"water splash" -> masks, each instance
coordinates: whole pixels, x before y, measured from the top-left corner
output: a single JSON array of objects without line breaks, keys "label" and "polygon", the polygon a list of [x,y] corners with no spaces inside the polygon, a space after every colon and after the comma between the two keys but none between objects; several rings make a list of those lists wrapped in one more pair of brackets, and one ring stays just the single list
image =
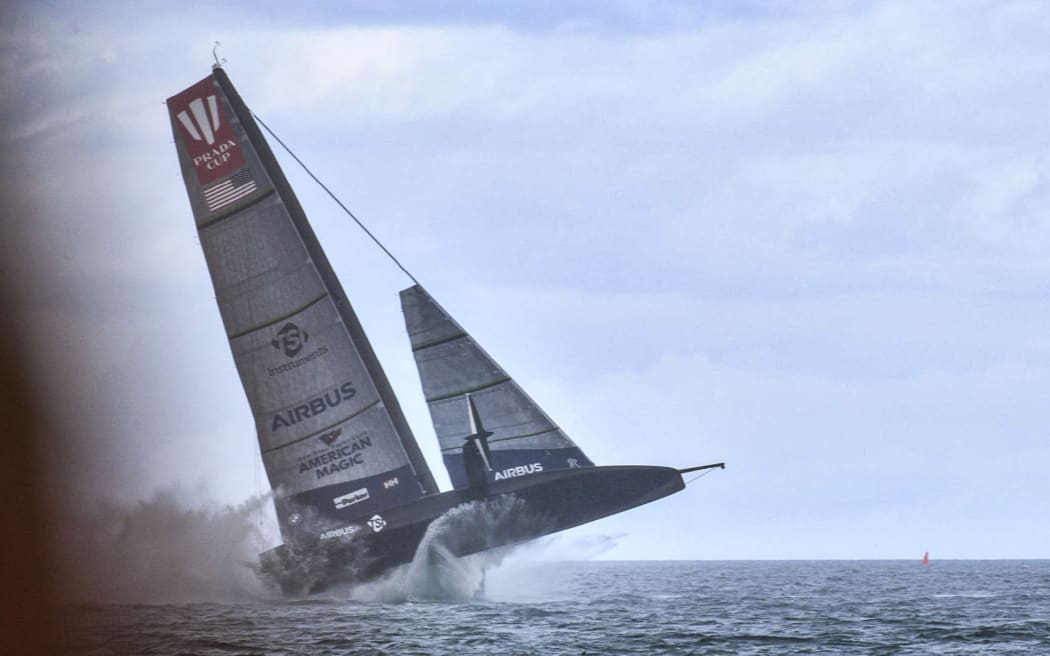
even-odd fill
[{"label": "water splash", "polygon": [[527,551],[522,554],[529,560],[538,561],[585,561],[594,560],[615,548],[627,534],[623,533],[606,534],[598,533],[567,535],[563,534],[546,536],[529,543]]},{"label": "water splash", "polygon": [[394,569],[378,580],[346,586],[330,594],[346,599],[369,602],[440,601],[464,602],[476,598],[482,593],[486,572],[498,566],[525,541],[544,530],[548,521],[531,511],[523,501],[510,495],[496,498],[465,503],[452,509],[430,524],[411,562]]},{"label": "water splash", "polygon": [[[408,597],[412,600],[438,600],[463,601],[476,597],[483,589],[485,571],[500,565],[516,546],[543,531],[547,521],[530,510],[522,500],[512,496],[502,496],[497,498],[463,504],[449,511],[432,523],[420,544],[408,571],[407,584]],[[472,554],[457,558],[455,554],[471,552]]]},{"label": "water splash", "polygon": [[118,603],[165,603],[203,601],[235,601],[273,598],[274,594],[257,575],[258,553],[269,545],[271,531],[261,512],[269,497],[255,497],[236,506],[187,508],[175,492],[168,491],[134,504],[99,501],[94,511],[62,519],[51,528],[52,544],[58,572],[57,583],[63,597],[69,600]]}]

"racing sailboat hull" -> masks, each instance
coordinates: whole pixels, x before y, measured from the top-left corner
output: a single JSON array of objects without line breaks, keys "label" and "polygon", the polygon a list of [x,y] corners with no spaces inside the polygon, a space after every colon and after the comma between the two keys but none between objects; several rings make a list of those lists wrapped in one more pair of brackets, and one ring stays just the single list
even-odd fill
[{"label": "racing sailboat hull", "polygon": [[487,495],[476,499],[466,488],[437,494],[388,510],[359,525],[349,525],[343,535],[297,550],[284,544],[262,555],[263,572],[277,582],[286,594],[310,594],[338,584],[368,581],[415,557],[433,523],[460,508],[473,531],[462,531],[457,525],[435,537],[449,554],[460,557],[533,539],[594,521],[657,500],[685,488],[680,471],[667,466],[602,466],[545,472],[492,482]]}]

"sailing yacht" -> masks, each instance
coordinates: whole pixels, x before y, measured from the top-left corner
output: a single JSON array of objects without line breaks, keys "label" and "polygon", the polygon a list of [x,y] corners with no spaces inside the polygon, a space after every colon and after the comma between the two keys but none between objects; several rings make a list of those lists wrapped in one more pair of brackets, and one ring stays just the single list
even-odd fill
[{"label": "sailing yacht", "polygon": [[[255,422],[262,459],[270,483],[283,544],[261,555],[262,569],[291,594],[315,592],[337,582],[365,580],[412,559],[431,522],[457,509],[465,517],[449,550],[456,557],[557,532],[638,506],[682,490],[684,472],[723,466],[719,464],[683,469],[654,466],[597,466],[477,343],[418,283],[399,293],[410,344],[453,491],[440,491],[374,351],[305,214],[253,116],[218,64],[210,75],[168,99],[167,104],[185,184],[228,341]],[[462,512],[462,508],[487,507],[484,521]]]}]

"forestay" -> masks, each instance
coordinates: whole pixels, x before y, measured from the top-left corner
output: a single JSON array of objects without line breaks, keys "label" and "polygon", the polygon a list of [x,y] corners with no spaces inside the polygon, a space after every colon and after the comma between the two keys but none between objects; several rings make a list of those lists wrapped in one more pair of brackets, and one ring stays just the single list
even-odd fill
[{"label": "forestay", "polygon": [[473,433],[467,395],[471,397],[486,431],[493,432],[488,439],[491,455],[489,481],[566,468],[594,466],[586,456],[522,389],[436,302],[421,286],[413,286],[400,293],[406,324],[423,389],[448,473],[454,486],[459,489],[467,486],[462,451],[465,439]]},{"label": "forestay", "polygon": [[221,69],[167,101],[186,186],[234,360],[255,419],[262,456],[274,495],[284,537],[327,534],[351,521],[436,491],[436,487],[380,366],[291,189],[251,117]]}]

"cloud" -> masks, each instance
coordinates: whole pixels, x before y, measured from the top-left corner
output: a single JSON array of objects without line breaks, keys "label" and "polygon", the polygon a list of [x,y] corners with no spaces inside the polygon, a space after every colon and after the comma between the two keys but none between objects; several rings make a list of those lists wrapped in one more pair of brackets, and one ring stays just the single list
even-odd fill
[{"label": "cloud", "polygon": [[[573,398],[568,431],[595,460],[604,463],[646,463],[682,466],[726,460],[728,469],[711,474],[675,497],[577,531],[622,532],[629,534],[609,556],[613,558],[740,558],[907,557],[908,540],[936,541],[943,553],[1022,557],[1037,554],[1046,535],[1032,531],[1026,513],[1017,511],[1018,498],[1050,492],[1039,473],[1049,454],[1041,438],[1041,422],[1024,419],[1045,415],[1038,392],[1050,376],[1050,367],[998,366],[970,373],[932,372],[881,381],[850,380],[798,372],[777,372],[714,363],[702,354],[668,354],[642,371],[610,373],[577,393],[552,394],[552,398]],[[1016,536],[1010,545],[1002,545],[999,535]],[[556,417],[567,408],[548,408]]]},{"label": "cloud", "polygon": [[[277,109],[275,123],[313,125],[340,120],[368,127],[360,136],[371,146],[389,147],[375,174],[353,170],[359,186],[393,198],[377,208],[380,216],[430,216],[434,206],[448,206],[460,224],[481,228],[498,244],[524,239],[520,228],[565,238],[546,243],[548,257],[571,261],[595,252],[623,261],[628,253],[589,248],[609,234],[634,240],[656,234],[666,251],[635,252],[652,264],[664,255],[684,271],[699,270],[724,279],[775,285],[789,276],[807,287],[833,276],[843,285],[898,285],[969,290],[988,286],[981,276],[1003,277],[1001,285],[1017,284],[1021,267],[1041,270],[1045,261],[1030,235],[1044,231],[1040,214],[1017,220],[1026,230],[1009,229],[1005,215],[986,204],[1000,193],[999,208],[1038,208],[1045,193],[1045,164],[1024,134],[1038,125],[1036,116],[1019,108],[1039,106],[1038,70],[1031,69],[1026,51],[985,35],[962,16],[895,5],[838,17],[832,26],[804,17],[760,26],[714,25],[694,32],[635,36],[613,41],[590,34],[527,35],[496,28],[346,30],[299,36],[316,54],[304,70],[291,60],[270,75],[257,104]],[[440,178],[412,177],[412,195],[394,183],[432,155],[435,146],[447,150],[429,163],[448,172]],[[298,83],[316,113],[284,118]],[[958,70],[976,48],[995,65]],[[507,217],[503,202],[509,193],[519,209]],[[431,231],[437,253],[445,250],[440,231]],[[1003,126],[1002,109],[1014,117],[1015,129]],[[1011,170],[1013,185],[990,172]],[[434,144],[434,134],[458,137]],[[981,252],[991,245],[1000,251],[989,257]],[[1007,268],[999,253],[1013,255]],[[940,38],[928,40],[935,24]]]},{"label": "cloud", "polygon": [[[621,2],[604,11],[572,3],[552,15],[477,9],[446,18],[423,6],[328,8],[325,21],[223,9],[84,12],[30,8],[1,32],[0,111],[5,120],[0,155],[20,194],[4,197],[3,279],[33,329],[33,350],[59,418],[92,430],[67,432],[84,469],[134,496],[176,478],[199,475],[231,503],[245,471],[221,468],[240,457],[251,420],[232,369],[187,207],[162,101],[206,74],[215,39],[243,96],[476,336],[590,452],[610,461],[653,455],[681,464],[723,457],[739,468],[711,478],[712,519],[731,527],[737,512],[802,553],[846,530],[869,536],[899,512],[917,528],[924,513],[945,513],[960,498],[985,522],[989,511],[958,483],[989,441],[1005,439],[1013,456],[993,456],[994,502],[1007,502],[1006,481],[1020,480],[1019,498],[1046,492],[1026,467],[1047,458],[1030,440],[1046,417],[1031,390],[1045,389],[1048,198],[1045,128],[1047,21],[1036,5],[1018,2],[989,7],[888,2],[798,7],[665,5],[638,28],[640,5]],[[291,164],[287,171],[399,390],[425,449],[432,446],[393,291],[405,281]],[[736,554],[762,536],[739,529],[697,553],[684,526],[672,553]],[[688,507],[677,497],[656,514],[667,527]],[[800,476],[779,463],[819,462]],[[153,451],[141,431],[165,438]],[[868,511],[850,517],[849,503]]]}]

